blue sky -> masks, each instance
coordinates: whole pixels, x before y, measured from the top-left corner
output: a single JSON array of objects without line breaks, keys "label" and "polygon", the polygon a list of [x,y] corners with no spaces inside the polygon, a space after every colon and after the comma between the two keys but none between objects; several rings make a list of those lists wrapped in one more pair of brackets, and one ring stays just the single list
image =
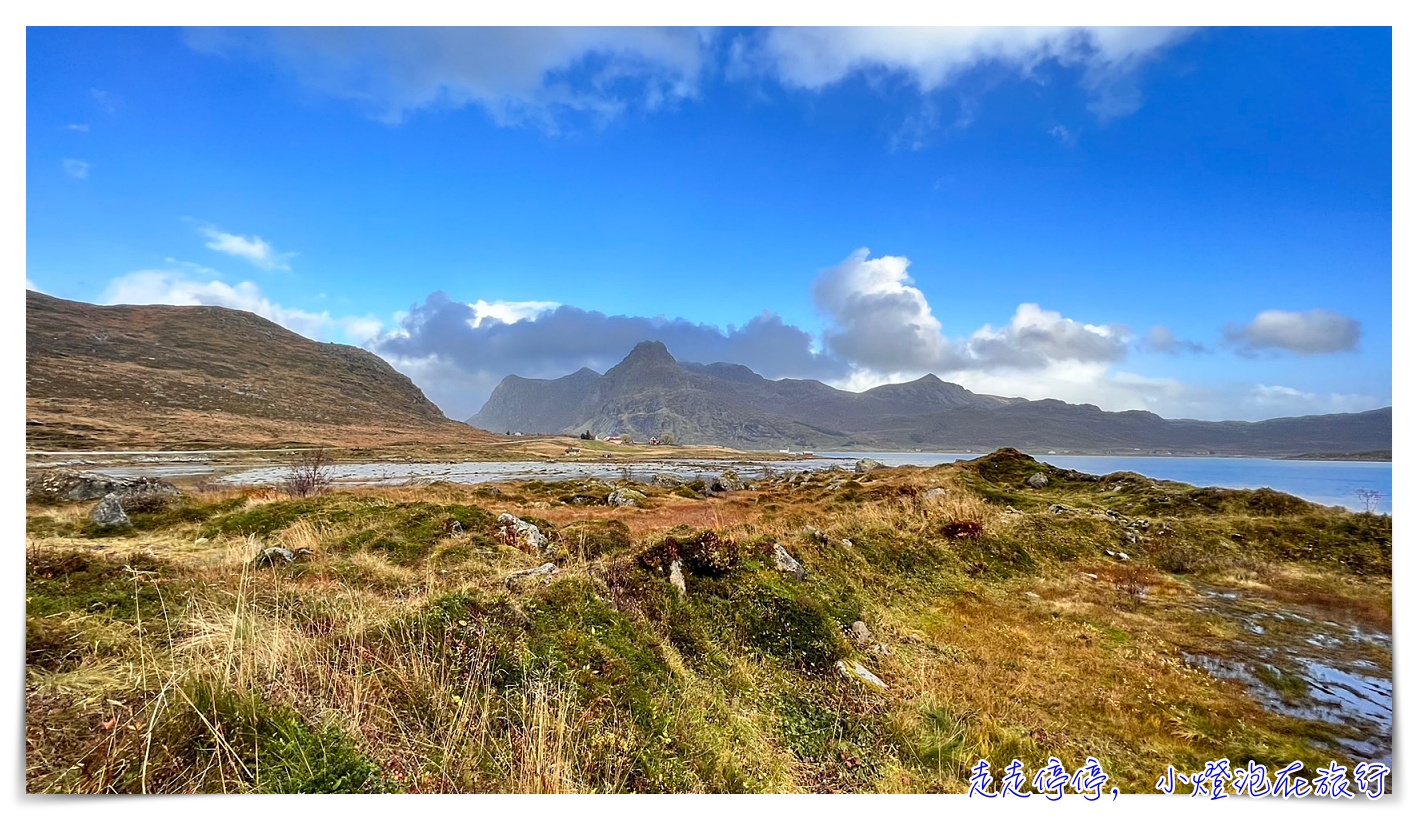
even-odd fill
[{"label": "blue sky", "polygon": [[64,298],[105,303],[219,304],[254,311],[313,338],[364,345],[409,375],[455,419],[470,416],[503,375],[554,377],[586,365],[604,371],[642,338],[661,338],[681,360],[738,360],[771,377],[811,377],[854,389],[934,373],[978,391],[1151,410],[1170,417],[1251,418],[1370,409],[1392,403],[1392,55],[1389,29],[925,29],[235,30],[29,28],[27,39],[27,285]]}]

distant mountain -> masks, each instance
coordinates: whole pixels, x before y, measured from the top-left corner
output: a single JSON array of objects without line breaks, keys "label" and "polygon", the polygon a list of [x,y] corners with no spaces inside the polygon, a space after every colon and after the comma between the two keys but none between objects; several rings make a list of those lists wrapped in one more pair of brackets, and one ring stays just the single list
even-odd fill
[{"label": "distant mountain", "polygon": [[448,418],[407,378],[372,353],[350,346],[314,342],[251,313],[217,307],[136,306],[95,306],[28,291],[26,309],[27,445],[32,449],[108,449],[253,447],[292,444],[359,446],[400,442],[486,442],[492,438]]},{"label": "distant mountain", "polygon": [[553,381],[507,376],[468,423],[493,432],[627,434],[639,439],[665,435],[682,444],[710,444],[749,449],[990,451],[1005,446],[1034,451],[1248,455],[1290,455],[1308,452],[1355,452],[1391,449],[1391,407],[1360,413],[1274,419],[1260,422],[1169,420],[1145,411],[1106,412],[1095,406],[977,394],[930,374],[909,383],[885,385],[858,393],[840,390],[813,380],[769,380],[738,363],[678,363],[662,343],[649,341],[638,344],[622,362],[601,376],[587,368]]}]

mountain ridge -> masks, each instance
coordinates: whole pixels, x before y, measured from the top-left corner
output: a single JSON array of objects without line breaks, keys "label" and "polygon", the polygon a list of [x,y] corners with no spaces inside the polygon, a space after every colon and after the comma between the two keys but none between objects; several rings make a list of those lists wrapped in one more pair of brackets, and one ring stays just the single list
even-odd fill
[{"label": "mountain ridge", "polygon": [[861,392],[844,391],[815,380],[767,379],[741,364],[677,362],[661,342],[642,342],[601,377],[586,368],[558,379],[505,378],[468,424],[486,429],[547,433],[670,437],[679,444],[711,444],[747,449],[887,450],[988,451],[1002,447],[1089,452],[1213,455],[1292,455],[1305,452],[1355,452],[1391,449],[1392,408],[1350,413],[1287,417],[1252,422],[1167,419],[1147,410],[1105,411],[1094,405],[979,394],[930,374],[908,382],[881,385]]}]

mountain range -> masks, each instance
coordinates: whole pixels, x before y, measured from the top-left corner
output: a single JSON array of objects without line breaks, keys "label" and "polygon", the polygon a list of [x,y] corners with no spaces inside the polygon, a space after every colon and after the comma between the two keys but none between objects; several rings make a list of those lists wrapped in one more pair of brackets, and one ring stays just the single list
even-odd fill
[{"label": "mountain range", "polygon": [[494,432],[629,435],[636,439],[669,438],[679,444],[714,444],[742,449],[987,451],[1006,446],[1030,452],[1150,453],[1275,456],[1314,452],[1343,453],[1392,449],[1392,408],[1357,413],[1281,418],[1257,422],[1173,420],[1145,411],[1106,412],[1093,405],[983,395],[930,375],[907,383],[882,385],[859,393],[837,389],[816,380],[767,379],[741,364],[677,362],[661,342],[638,343],[625,359],[602,375],[588,368],[553,380],[506,376],[469,424]]}]

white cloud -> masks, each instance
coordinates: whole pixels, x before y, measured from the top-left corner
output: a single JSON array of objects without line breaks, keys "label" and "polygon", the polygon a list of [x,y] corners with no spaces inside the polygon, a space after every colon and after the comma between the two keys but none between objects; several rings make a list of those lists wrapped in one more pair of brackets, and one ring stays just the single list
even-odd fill
[{"label": "white cloud", "polygon": [[281,253],[259,236],[248,236],[226,233],[212,226],[200,226],[199,231],[210,240],[205,244],[207,248],[243,259],[263,270],[290,270],[289,262],[296,254],[292,252]]},{"label": "white cloud", "polygon": [[1055,125],[1046,133],[1059,139],[1065,145],[1071,147],[1076,144],[1078,135],[1063,125]]},{"label": "white cloud", "polygon": [[64,127],[67,130],[79,132],[87,132],[91,129],[88,124],[69,124]]},{"label": "white cloud", "polygon": [[90,163],[81,159],[69,158],[62,159],[62,166],[65,173],[71,177],[77,179],[85,179],[89,176]]},{"label": "white cloud", "polygon": [[561,118],[579,114],[603,123],[635,104],[649,110],[694,94],[708,44],[696,29],[639,27],[485,27],[395,28],[282,28],[258,30],[194,29],[186,33],[189,46],[215,54],[243,54],[274,62],[313,90],[365,104],[375,116],[391,124],[400,122],[411,112],[424,107],[479,105],[500,125],[534,123],[555,131]]},{"label": "white cloud", "polygon": [[1323,308],[1303,312],[1295,312],[1280,310],[1266,310],[1259,313],[1254,320],[1243,326],[1229,325],[1224,332],[1227,340],[1244,352],[1253,352],[1267,349],[1284,350],[1305,355],[1323,354],[1356,350],[1360,336],[1360,323],[1354,319]]},{"label": "white cloud", "polygon": [[903,76],[925,94],[949,86],[971,70],[988,65],[1002,66],[1028,78],[1049,62],[1081,70],[1080,85],[1091,95],[1090,109],[1103,120],[1135,111],[1142,101],[1133,75],[1143,64],[1164,49],[1189,35],[1189,29],[1152,27],[797,27],[772,29],[736,51],[745,63],[756,66],[791,86],[817,91],[855,74]]},{"label": "white cloud", "polygon": [[560,303],[548,301],[504,301],[490,302],[480,299],[468,306],[472,309],[473,317],[468,320],[472,328],[482,327],[486,322],[493,321],[509,324],[534,318],[541,314],[559,307]]},{"label": "white cloud", "polygon": [[998,330],[987,324],[963,340],[948,340],[926,297],[907,273],[911,260],[894,255],[872,259],[864,247],[836,266],[821,272],[813,285],[813,300],[831,322],[823,335],[825,348],[861,371],[889,374],[999,368],[1038,369],[1056,361],[1117,361],[1125,357],[1130,333],[1124,326],[1084,324],[1031,303],[1020,304],[1008,324]]},{"label": "white cloud", "polygon": [[217,279],[202,281],[189,278],[185,272],[172,270],[141,270],[126,275],[111,281],[100,300],[101,304],[151,304],[220,306],[254,313],[308,338],[320,341],[341,341],[360,343],[379,335],[383,324],[371,316],[332,316],[328,311],[314,312],[282,306],[270,300],[254,282],[245,281],[232,285]]}]

